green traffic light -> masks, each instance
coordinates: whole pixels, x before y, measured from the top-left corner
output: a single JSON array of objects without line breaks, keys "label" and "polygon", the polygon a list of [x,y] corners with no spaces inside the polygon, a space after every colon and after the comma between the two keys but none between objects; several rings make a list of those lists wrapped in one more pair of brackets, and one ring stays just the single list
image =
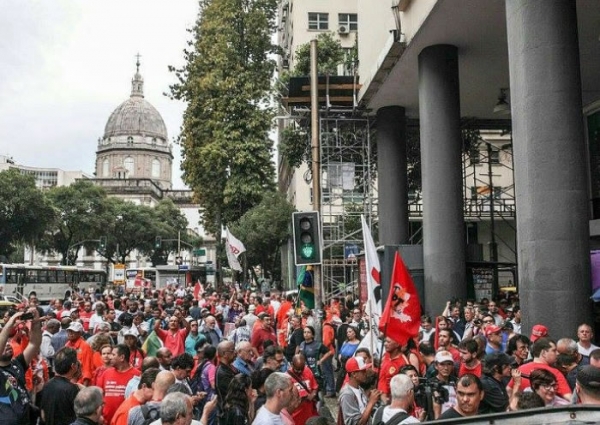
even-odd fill
[{"label": "green traffic light", "polygon": [[315,248],[313,244],[303,244],[301,248],[301,255],[303,259],[310,259],[314,258],[315,252]]}]

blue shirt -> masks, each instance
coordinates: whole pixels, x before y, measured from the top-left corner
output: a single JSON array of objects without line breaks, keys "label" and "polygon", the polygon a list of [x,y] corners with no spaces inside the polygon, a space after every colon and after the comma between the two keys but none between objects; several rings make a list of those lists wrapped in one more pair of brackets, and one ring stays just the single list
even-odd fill
[{"label": "blue shirt", "polygon": [[244,374],[245,375],[250,376],[253,371],[254,371],[254,367],[250,364],[246,362],[239,357],[238,357],[234,360],[233,365],[239,372]]}]

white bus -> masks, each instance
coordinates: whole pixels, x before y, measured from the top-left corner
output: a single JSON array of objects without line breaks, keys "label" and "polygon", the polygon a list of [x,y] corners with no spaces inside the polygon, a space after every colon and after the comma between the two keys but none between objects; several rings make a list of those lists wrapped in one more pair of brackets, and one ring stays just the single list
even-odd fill
[{"label": "white bus", "polygon": [[75,291],[81,288],[88,289],[105,286],[107,275],[105,271],[85,268],[78,268],[74,266],[42,266],[19,264],[0,264],[0,292],[5,296],[10,295],[18,297],[28,297],[32,292],[36,293],[38,299],[43,302],[47,302],[53,299],[59,298],[63,299],[69,297]]}]

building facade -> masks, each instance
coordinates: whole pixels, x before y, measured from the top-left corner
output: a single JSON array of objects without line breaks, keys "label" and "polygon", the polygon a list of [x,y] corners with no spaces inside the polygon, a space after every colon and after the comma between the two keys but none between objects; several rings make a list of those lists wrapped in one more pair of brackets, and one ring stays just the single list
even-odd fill
[{"label": "building facade", "polygon": [[[466,296],[465,276],[464,177],[461,172],[461,130],[466,119],[480,126],[510,129],[513,157],[519,295],[526,329],[537,323],[547,323],[553,335],[570,335],[578,324],[591,320],[590,249],[595,243],[598,213],[595,208],[594,176],[597,169],[598,112],[600,108],[600,47],[597,30],[600,19],[600,3],[584,1],[491,0],[484,2],[473,0],[397,0],[391,3],[358,0],[359,46],[370,46],[358,51],[362,86],[359,97],[361,106],[378,114],[377,128],[390,126],[397,120],[418,119],[423,181],[423,247],[425,306],[429,312],[440,312],[449,296]],[[401,128],[378,139],[378,145],[405,146],[406,135]],[[380,210],[380,218],[393,228],[405,207],[401,204]],[[511,117],[498,117],[500,100],[510,104]],[[380,187],[391,183],[379,181]]]}]

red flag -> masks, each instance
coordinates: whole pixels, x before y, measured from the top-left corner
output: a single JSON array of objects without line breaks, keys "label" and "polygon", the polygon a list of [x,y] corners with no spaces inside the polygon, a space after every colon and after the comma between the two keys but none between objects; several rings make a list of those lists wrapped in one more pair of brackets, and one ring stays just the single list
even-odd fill
[{"label": "red flag", "polygon": [[202,286],[199,281],[197,281],[194,287],[194,299],[198,300],[199,295],[202,289]]},{"label": "red flag", "polygon": [[419,333],[421,311],[419,298],[412,278],[407,269],[398,252],[395,255],[392,278],[390,285],[390,292],[379,325],[379,329],[387,336],[391,338],[401,345],[405,345],[409,339],[415,337]]}]

